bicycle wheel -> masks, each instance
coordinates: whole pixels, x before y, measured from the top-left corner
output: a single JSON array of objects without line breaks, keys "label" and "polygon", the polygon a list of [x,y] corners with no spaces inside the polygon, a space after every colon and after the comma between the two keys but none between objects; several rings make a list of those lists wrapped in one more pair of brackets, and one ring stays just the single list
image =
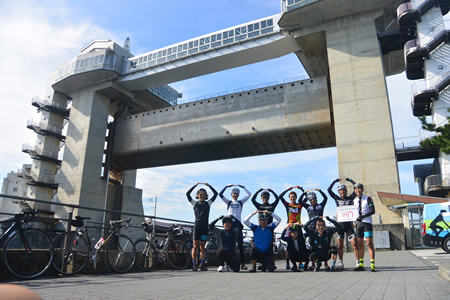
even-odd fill
[{"label": "bicycle wheel", "polygon": [[76,232],[68,232],[58,235],[53,241],[54,252],[53,267],[60,273],[66,275],[71,275],[76,274],[83,270],[87,264],[89,259],[89,248],[88,243],[85,237],[81,235]]},{"label": "bicycle wheel", "polygon": [[286,259],[286,255],[287,249],[285,244],[281,244],[279,249],[279,253],[281,257],[281,258],[285,260]]},{"label": "bicycle wheel", "polygon": [[117,273],[123,273],[127,272],[131,269],[134,264],[136,255],[135,247],[131,239],[127,236],[118,234],[119,235],[113,235],[109,241],[106,248],[106,253],[108,265]]},{"label": "bicycle wheel", "polygon": [[157,265],[158,261],[158,254],[156,250],[152,244],[146,239],[139,239],[134,242],[136,253],[136,257],[135,264],[140,270],[145,271],[150,271],[154,269]]},{"label": "bicycle wheel", "polygon": [[10,237],[6,242],[3,249],[3,262],[8,271],[15,276],[22,279],[31,279],[42,275],[51,265],[53,258],[53,249],[52,242],[48,235],[39,230],[33,229],[26,229],[22,232],[17,232]]},{"label": "bicycle wheel", "polygon": [[187,245],[183,242],[179,240],[171,240],[166,247],[166,258],[169,264],[175,269],[179,270],[186,269],[190,262],[190,254]]}]

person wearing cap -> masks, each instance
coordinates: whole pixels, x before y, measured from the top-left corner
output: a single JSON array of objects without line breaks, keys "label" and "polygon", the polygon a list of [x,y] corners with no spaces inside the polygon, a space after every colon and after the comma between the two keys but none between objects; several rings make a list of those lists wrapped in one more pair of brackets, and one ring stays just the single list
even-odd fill
[{"label": "person wearing cap", "polygon": [[[227,272],[230,268],[235,272],[239,272],[240,266],[239,261],[235,254],[235,248],[236,242],[240,232],[242,232],[243,226],[241,222],[236,218],[232,215],[224,216],[222,215],[209,224],[209,229],[216,235],[218,242],[218,257],[219,265],[218,272]],[[221,219],[224,229],[219,229],[214,225]],[[234,221],[238,226],[233,228]]]},{"label": "person wearing cap", "polygon": [[[282,202],[286,210],[288,223],[288,226],[291,226],[293,224],[301,224],[301,211],[303,207],[301,203],[297,203],[297,194],[291,189],[297,188],[304,192],[303,188],[299,186],[292,186],[282,192],[279,196],[280,201]],[[286,269],[290,269],[289,260],[289,253],[286,253]],[[289,196],[290,204],[284,199],[284,195],[290,190]],[[289,228],[286,233],[288,237],[290,234]]]},{"label": "person wearing cap", "polygon": [[[315,262],[315,266],[314,270],[315,272],[319,271],[321,266],[321,262],[327,262],[331,257],[335,262],[337,253],[337,248],[334,246],[329,247],[332,240],[332,236],[337,232],[340,227],[338,223],[327,216],[326,219],[334,225],[334,227],[327,229],[325,222],[323,219],[325,217],[315,217],[307,222],[304,226],[305,231],[307,232],[310,237],[311,241],[311,252],[309,258],[311,261]],[[311,229],[310,225],[314,222],[316,223],[315,229]],[[331,270],[335,272],[335,268],[336,267],[332,266]]]},{"label": "person wearing cap", "polygon": [[[265,190],[261,188],[254,194],[251,201],[253,203],[257,210],[263,211],[266,210],[273,213],[280,200],[278,196],[273,190],[269,189],[265,189]],[[274,203],[269,203],[270,195],[271,192],[274,195],[275,199]],[[256,200],[257,195],[261,192],[261,197],[262,203],[258,203]],[[272,215],[269,215],[268,224],[270,224],[274,221]]]},{"label": "person wearing cap", "polygon": [[197,191],[196,197],[198,201],[192,199],[191,194],[195,187],[202,183],[195,183],[186,193],[187,198],[189,202],[193,207],[195,216],[195,221],[193,231],[192,265],[192,270],[197,272],[197,263],[196,259],[199,247],[200,249],[201,271],[207,271],[206,263],[205,261],[206,247],[205,249],[206,242],[209,238],[209,232],[208,228],[210,207],[215,200],[218,194],[216,190],[211,186],[207,182],[203,184],[210,188],[213,193],[213,197],[208,200],[208,196],[206,191],[203,187]]},{"label": "person wearing cap", "polygon": [[357,205],[358,216],[356,222],[356,232],[358,253],[359,265],[355,267],[355,271],[364,271],[364,238],[365,238],[369,254],[371,261],[371,271],[376,273],[375,262],[375,250],[373,242],[373,235],[372,216],[375,212],[375,208],[374,203],[372,198],[366,195],[363,195],[364,187],[362,183],[355,183],[354,186],[354,192],[356,196],[354,200],[356,207]]},{"label": "person wearing cap", "polygon": [[[245,202],[250,198],[251,194],[249,190],[242,185],[229,184],[223,188],[219,195],[224,202],[227,206],[227,214],[234,216],[236,221],[233,221],[233,228],[238,228],[238,220],[240,224],[241,219],[242,209]],[[242,270],[246,270],[248,268],[244,265],[245,255],[243,245],[243,236],[241,228],[237,241],[240,255],[241,267]],[[234,186],[231,191],[231,200],[224,196],[225,189]],[[246,192],[247,196],[244,197],[239,200],[240,190],[238,187],[242,188]]]},{"label": "person wearing cap", "polygon": [[[291,270],[295,272],[305,271],[305,265],[308,265],[310,251],[306,247],[305,241],[302,232],[302,226],[298,224],[288,223],[282,233],[281,239],[287,243],[287,252],[292,263],[292,267]],[[291,232],[289,236],[287,236],[287,231]],[[297,267],[297,263],[300,265]]]},{"label": "person wearing cap", "polygon": [[[267,210],[262,211],[257,209],[256,211],[248,215],[244,220],[244,224],[250,228],[253,232],[254,240],[254,245],[251,256],[252,260],[252,266],[248,272],[256,272],[256,262],[259,261],[262,263],[262,271],[269,270],[267,271],[272,272],[276,269],[273,256],[273,233],[275,229],[279,224],[281,222],[281,218],[274,213]],[[259,225],[256,225],[250,222],[251,217],[256,214],[258,214],[258,221]],[[275,221],[269,224],[268,221],[271,215]]]},{"label": "person wearing cap", "polygon": [[[355,233],[353,226],[353,222],[339,222],[340,226],[340,229],[337,233],[338,256],[340,261],[339,265],[337,267],[338,270],[343,270],[344,268],[343,260],[344,248],[344,241],[345,235],[347,235],[347,239],[351,241],[355,257],[358,257],[358,253],[357,244]],[[327,190],[329,194],[335,201],[337,207],[353,205],[355,196],[356,196],[354,192],[348,196],[347,193],[347,186],[343,183],[338,184],[337,188],[339,196],[335,194],[332,190],[335,184],[341,181],[345,180],[349,182],[353,185],[355,183],[352,179],[348,178],[336,178],[330,185]],[[358,259],[356,261],[356,265],[360,265]]]}]

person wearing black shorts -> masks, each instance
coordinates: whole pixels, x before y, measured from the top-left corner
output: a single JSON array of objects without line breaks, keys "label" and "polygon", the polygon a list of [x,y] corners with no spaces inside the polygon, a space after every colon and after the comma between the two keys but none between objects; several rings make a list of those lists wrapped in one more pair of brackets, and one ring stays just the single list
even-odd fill
[{"label": "person wearing black shorts", "polygon": [[205,255],[206,251],[205,246],[207,241],[209,237],[209,231],[208,226],[210,207],[217,197],[218,193],[214,188],[207,183],[203,183],[210,188],[213,193],[213,197],[207,201],[208,197],[206,190],[202,188],[197,191],[196,197],[199,201],[192,200],[191,194],[195,187],[196,187],[201,183],[197,183],[189,189],[186,194],[187,198],[189,202],[193,206],[195,217],[195,221],[193,231],[192,267],[192,271],[197,271],[197,264],[196,259],[199,247],[200,248],[201,270],[203,271],[207,271],[205,260]]},{"label": "person wearing black shorts", "polygon": [[[353,222],[339,222],[340,228],[337,233],[338,254],[340,262],[337,267],[340,271],[344,269],[343,258],[344,246],[344,242],[345,234],[347,235],[347,239],[350,240],[353,248],[356,260],[356,265],[359,265],[357,244],[355,234],[353,227]],[[353,199],[355,198],[355,194],[353,193],[349,196],[347,196],[347,186],[344,184],[338,184],[337,188],[338,190],[339,196],[335,194],[332,190],[334,185],[340,181],[345,179],[336,178],[330,185],[327,190],[329,194],[335,201],[337,207],[343,206],[354,205]],[[352,179],[346,178],[347,181],[353,184],[356,184]]]}]

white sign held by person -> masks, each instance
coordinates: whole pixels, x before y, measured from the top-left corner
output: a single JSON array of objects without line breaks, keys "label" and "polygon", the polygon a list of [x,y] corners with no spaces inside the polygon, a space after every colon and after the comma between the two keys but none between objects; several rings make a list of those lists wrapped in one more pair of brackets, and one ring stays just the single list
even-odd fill
[{"label": "white sign held by person", "polygon": [[341,222],[356,221],[358,214],[357,206],[355,205],[351,205],[349,206],[343,206],[337,207],[337,222]]}]

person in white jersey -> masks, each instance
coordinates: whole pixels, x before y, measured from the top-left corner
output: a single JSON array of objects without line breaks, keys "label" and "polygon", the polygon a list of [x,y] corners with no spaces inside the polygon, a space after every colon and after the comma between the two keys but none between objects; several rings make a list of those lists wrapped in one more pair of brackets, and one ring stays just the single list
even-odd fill
[{"label": "person in white jersey", "polygon": [[[224,202],[227,206],[227,215],[233,215],[237,220],[241,221],[241,216],[242,210],[244,203],[251,197],[251,192],[242,185],[230,184],[223,188],[219,195]],[[243,245],[243,238],[242,229],[240,229],[237,240],[239,252],[240,253],[241,269],[246,271],[247,267],[245,265],[245,259]],[[224,193],[226,189],[233,186],[235,187],[231,191],[231,200],[224,196]],[[238,187],[242,188],[248,195],[244,197],[239,200],[240,190]],[[239,228],[238,223],[234,219],[233,221],[232,228]]]},{"label": "person in white jersey", "polygon": [[358,213],[356,224],[356,233],[358,253],[359,265],[353,270],[358,271],[364,271],[364,238],[366,239],[366,243],[368,248],[369,254],[371,261],[371,271],[374,272],[376,271],[375,266],[375,250],[373,242],[373,237],[372,216],[375,212],[374,202],[372,198],[366,195],[363,195],[364,187],[362,183],[355,183],[354,186],[354,191],[356,196],[354,199],[354,203],[357,207]]}]

